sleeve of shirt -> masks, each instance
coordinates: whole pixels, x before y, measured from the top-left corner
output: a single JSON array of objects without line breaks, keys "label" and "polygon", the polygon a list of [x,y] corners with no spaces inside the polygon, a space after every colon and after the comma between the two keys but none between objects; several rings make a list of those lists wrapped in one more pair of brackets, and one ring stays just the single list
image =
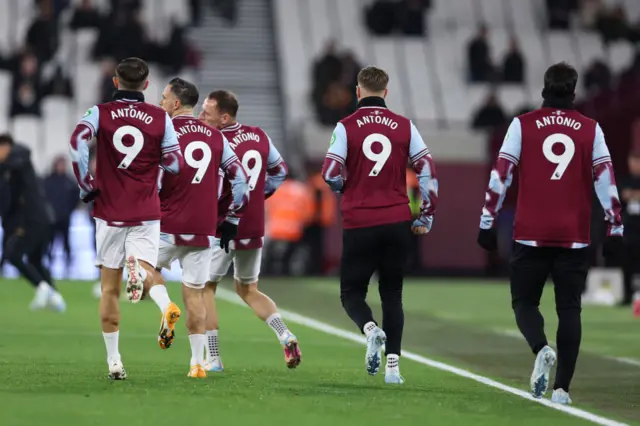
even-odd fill
[{"label": "sleeve of shirt", "polygon": [[97,134],[99,127],[99,111],[98,106],[92,106],[80,120],[73,133],[70,140],[70,149],[69,151],[75,177],[80,189],[80,198],[84,198],[89,193],[95,190],[93,178],[89,172],[89,146],[90,142]]},{"label": "sleeve of shirt", "polygon": [[495,221],[503,204],[508,189],[512,183],[514,170],[519,163],[522,145],[522,139],[521,124],[519,119],[515,118],[512,122],[505,137],[496,162],[491,172],[490,179],[485,196],[485,203],[482,210],[480,225],[480,229],[490,229],[495,226]]},{"label": "sleeve of shirt", "polygon": [[607,236],[623,236],[623,225],[621,216],[622,206],[619,197],[612,163],[603,132],[600,126],[596,124],[592,158],[594,187],[596,194],[605,214],[605,220],[608,226],[607,231]]},{"label": "sleeve of shirt", "polygon": [[344,184],[344,177],[342,176],[342,172],[347,156],[347,140],[346,129],[342,123],[338,123],[332,135],[329,148],[325,158],[322,171],[322,175],[324,179],[333,191],[338,192],[342,191]]},{"label": "sleeve of shirt", "polygon": [[177,135],[172,121],[168,114],[165,114],[165,130],[162,142],[161,143],[162,159],[161,166],[167,172],[173,174],[177,174],[183,165],[183,159]]},{"label": "sleeve of shirt", "polygon": [[238,224],[242,213],[249,200],[249,193],[248,176],[238,158],[232,149],[227,139],[223,135],[223,151],[221,161],[221,168],[224,172],[226,179],[231,183],[232,199],[226,220],[232,223]]},{"label": "sleeve of shirt", "polygon": [[430,152],[427,146],[415,125],[411,122],[411,137],[409,151],[410,162],[416,174],[419,183],[419,187],[422,200],[420,208],[420,215],[414,223],[414,226],[424,226],[430,231],[438,200],[438,192],[439,186],[434,162]]},{"label": "sleeve of shirt", "polygon": [[279,188],[286,178],[288,173],[287,166],[282,157],[270,138],[267,135],[269,143],[269,151],[267,159],[267,172],[265,184],[265,197],[268,198],[275,193],[275,191]]}]

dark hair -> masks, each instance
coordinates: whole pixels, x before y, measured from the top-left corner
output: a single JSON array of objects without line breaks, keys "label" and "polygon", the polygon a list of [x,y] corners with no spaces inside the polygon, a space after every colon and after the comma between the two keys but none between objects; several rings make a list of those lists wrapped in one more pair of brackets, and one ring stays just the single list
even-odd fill
[{"label": "dark hair", "polygon": [[3,133],[5,134],[0,134],[0,145],[9,144],[9,145],[13,145],[14,143],[13,137],[8,133]]},{"label": "dark hair", "polygon": [[197,88],[194,84],[183,79],[178,77],[172,79],[169,83],[170,88],[172,93],[178,98],[182,106],[189,107],[193,107],[197,105],[199,98],[199,93]]},{"label": "dark hair", "polygon": [[142,90],[145,83],[149,75],[149,68],[147,64],[144,60],[134,57],[128,58],[121,61],[116,67],[115,73],[120,83],[121,89],[128,90]]},{"label": "dark hair", "polygon": [[542,94],[544,99],[551,98],[573,98],[575,95],[575,91],[578,80],[578,73],[574,67],[565,62],[560,62],[549,67],[544,76],[544,88]]},{"label": "dark hair", "polygon": [[237,114],[239,108],[239,104],[237,98],[235,94],[227,90],[218,90],[210,93],[208,97],[209,100],[215,100],[217,105],[218,110],[222,113],[226,113],[235,118]]},{"label": "dark hair", "polygon": [[385,90],[389,82],[389,75],[383,70],[374,66],[369,66],[364,68],[358,73],[357,80],[359,86],[371,92],[381,92]]}]

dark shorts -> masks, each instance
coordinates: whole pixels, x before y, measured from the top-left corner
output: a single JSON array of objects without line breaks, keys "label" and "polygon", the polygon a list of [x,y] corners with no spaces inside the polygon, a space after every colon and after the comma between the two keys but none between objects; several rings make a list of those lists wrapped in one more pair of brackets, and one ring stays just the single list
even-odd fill
[{"label": "dark shorts", "polygon": [[412,244],[411,222],[401,222],[397,223],[363,228],[347,229],[343,231],[343,245],[340,276],[342,286],[367,286],[374,272],[378,273],[381,285],[398,286],[402,283]]},{"label": "dark shorts", "polygon": [[509,266],[512,303],[515,307],[521,299],[538,304],[541,298],[546,281],[550,276],[554,284],[555,297],[557,309],[581,309],[581,296],[584,290],[589,267],[588,256],[588,248],[574,249],[551,247],[532,247],[515,243]]}]

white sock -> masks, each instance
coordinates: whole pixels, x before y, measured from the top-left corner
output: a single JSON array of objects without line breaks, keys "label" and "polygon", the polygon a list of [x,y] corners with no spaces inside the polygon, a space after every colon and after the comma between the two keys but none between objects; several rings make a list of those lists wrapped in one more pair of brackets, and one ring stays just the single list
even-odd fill
[{"label": "white sock", "polygon": [[103,336],[107,352],[107,361],[109,364],[115,362],[120,362],[121,358],[118,347],[119,343],[119,331],[108,333],[103,332]]},{"label": "white sock", "polygon": [[211,360],[214,358],[220,357],[219,345],[218,334],[218,330],[206,330],[207,348],[207,360]]},{"label": "white sock", "polygon": [[266,322],[269,326],[276,334],[280,338],[286,333],[288,332],[288,329],[279,313],[274,313],[267,318]]},{"label": "white sock", "polygon": [[171,302],[165,285],[155,285],[150,289],[149,294],[151,298],[156,304],[160,308],[161,314],[165,312]]},{"label": "white sock", "polygon": [[363,329],[364,334],[368,337],[372,332],[378,328],[375,322],[371,321],[367,323],[366,323]]},{"label": "white sock", "polygon": [[399,367],[399,356],[395,354],[390,354],[388,355],[387,356],[387,361],[386,368],[389,369],[398,369]]},{"label": "white sock", "polygon": [[206,344],[206,338],[204,334],[190,334],[189,338],[192,354],[190,364],[191,366],[204,364],[204,352]]}]

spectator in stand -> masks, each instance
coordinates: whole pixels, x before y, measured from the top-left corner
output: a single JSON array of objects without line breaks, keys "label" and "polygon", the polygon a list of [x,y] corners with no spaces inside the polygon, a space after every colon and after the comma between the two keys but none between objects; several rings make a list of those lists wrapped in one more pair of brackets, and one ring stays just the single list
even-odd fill
[{"label": "spectator in stand", "polygon": [[365,9],[365,21],[370,32],[376,35],[388,35],[392,33],[396,24],[396,12],[398,5],[387,0],[376,0],[372,5]]},{"label": "spectator in stand", "polygon": [[595,29],[598,17],[602,11],[603,5],[601,0],[582,0],[580,8],[580,19],[582,27],[586,29]]},{"label": "spectator in stand", "polygon": [[57,22],[53,14],[51,0],[41,0],[39,3],[39,11],[36,20],[32,23],[27,32],[26,43],[33,51],[41,62],[48,62],[54,55],[58,46],[58,29]]},{"label": "spectator in stand", "polygon": [[109,58],[102,59],[101,68],[102,74],[100,84],[100,101],[97,103],[105,103],[109,102],[113,100],[113,94],[116,89],[115,88],[113,82],[113,77],[115,74],[116,63],[113,59]]},{"label": "spectator in stand", "polygon": [[188,48],[184,35],[184,29],[175,23],[173,23],[171,36],[169,41],[166,45],[159,48],[158,62],[167,68],[168,74],[177,74],[184,66],[187,58]]},{"label": "spectator in stand", "polygon": [[402,34],[412,36],[421,36],[425,35],[425,26],[424,11],[426,7],[424,0],[403,0],[397,5],[396,14],[397,26]]},{"label": "spectator in stand", "polygon": [[73,90],[71,82],[69,78],[65,74],[61,66],[59,64],[55,70],[54,74],[50,80],[44,85],[42,92],[42,97],[51,96],[61,96],[71,98],[73,98]]},{"label": "spectator in stand", "polygon": [[53,161],[51,174],[44,179],[44,187],[46,196],[54,211],[55,219],[51,244],[49,248],[48,255],[51,264],[52,261],[52,252],[53,244],[58,238],[62,242],[65,255],[65,263],[68,273],[70,269],[71,261],[71,252],[69,238],[71,215],[78,204],[78,192],[77,183],[68,175],[68,165],[65,155],[60,155]]},{"label": "spectator in stand", "polygon": [[19,58],[19,67],[14,71],[11,104],[11,111],[10,113],[12,117],[19,115],[40,115],[40,102],[41,98],[40,75],[39,62],[37,57],[32,53],[28,51]]},{"label": "spectator in stand", "polygon": [[506,114],[498,102],[495,92],[491,92],[484,103],[475,114],[472,123],[472,129],[489,129],[497,127],[501,125],[506,124],[507,120]]},{"label": "spectator in stand", "polygon": [[349,114],[356,110],[357,103],[357,97],[355,96],[357,83],[357,76],[362,67],[358,62],[353,52],[349,50],[344,52],[342,59],[342,73],[341,84],[349,90],[351,94],[351,105],[349,109]]},{"label": "spectator in stand", "polygon": [[524,82],[524,59],[519,47],[518,42],[515,36],[512,36],[510,42],[510,47],[505,57],[502,72],[502,80],[506,83],[517,83],[519,84]]},{"label": "spectator in stand", "polygon": [[571,16],[573,12],[577,10],[578,6],[577,0],[546,0],[548,23],[550,29],[568,30],[570,26]]},{"label": "spectator in stand", "polygon": [[606,63],[600,60],[595,60],[590,66],[586,72],[584,78],[584,88],[591,93],[597,92],[611,87],[612,78],[612,74],[610,69]]},{"label": "spectator in stand", "polygon": [[92,0],[82,0],[81,4],[75,8],[70,24],[70,28],[74,30],[85,28],[100,28],[102,21],[102,17],[96,7],[92,4]]},{"label": "spectator in stand", "polygon": [[342,74],[343,62],[338,53],[337,46],[335,40],[329,40],[326,44],[324,54],[314,65],[313,77],[316,84],[322,88],[326,87],[331,82],[339,80]]},{"label": "spectator in stand", "polygon": [[621,197],[624,207],[623,214],[623,218],[625,229],[624,233],[625,249],[626,256],[624,268],[625,282],[625,294],[624,303],[628,305],[631,301],[633,292],[640,294],[640,151],[634,151],[630,156],[628,162],[630,176],[622,185]]},{"label": "spectator in stand", "polygon": [[[112,57],[118,61],[128,57],[138,57],[145,59],[153,58],[154,54],[154,47],[148,43],[146,33],[141,23],[139,6],[136,8],[126,8],[112,9],[111,17],[103,21],[96,44],[93,51],[94,58]],[[129,7],[134,7],[137,3],[126,3]]]},{"label": "spectator in stand", "polygon": [[318,118],[322,124],[330,126],[334,125],[343,118],[350,114],[353,103],[353,92],[349,90],[343,85],[337,82],[331,82],[322,97],[321,102],[317,107]]},{"label": "spectator in stand", "polygon": [[493,80],[494,69],[490,55],[490,49],[488,41],[488,27],[484,24],[479,27],[478,34],[469,42],[468,49],[468,61],[469,73],[471,82],[485,82]]},{"label": "spectator in stand", "polygon": [[596,26],[603,39],[603,43],[607,44],[627,38],[630,32],[630,28],[624,7],[620,5],[609,10],[604,9],[600,15],[598,16]]}]

